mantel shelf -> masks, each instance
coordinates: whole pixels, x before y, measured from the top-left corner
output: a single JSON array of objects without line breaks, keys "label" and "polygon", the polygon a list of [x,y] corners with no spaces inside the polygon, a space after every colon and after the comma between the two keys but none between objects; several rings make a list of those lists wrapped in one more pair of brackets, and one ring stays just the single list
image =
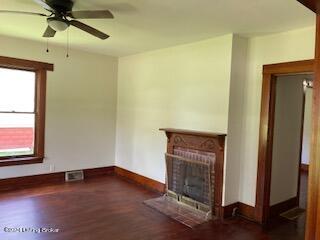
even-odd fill
[{"label": "mantel shelf", "polygon": [[212,137],[216,138],[217,137],[225,137],[228,135],[226,134],[210,132],[206,132],[190,130],[181,129],[167,128],[161,128],[158,130],[163,131],[165,131],[167,133],[175,133],[187,135],[199,136],[208,137]]}]

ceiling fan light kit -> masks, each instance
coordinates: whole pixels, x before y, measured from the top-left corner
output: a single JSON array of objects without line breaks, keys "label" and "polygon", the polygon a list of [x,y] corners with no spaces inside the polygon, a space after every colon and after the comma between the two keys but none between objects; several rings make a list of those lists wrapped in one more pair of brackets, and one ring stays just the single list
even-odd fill
[{"label": "ceiling fan light kit", "polygon": [[33,0],[38,4],[44,8],[45,10],[49,12],[49,16],[41,13],[26,12],[16,11],[0,10],[0,13],[20,14],[47,17],[48,26],[43,35],[43,37],[47,38],[51,38],[55,36],[56,32],[64,31],[71,26],[75,27],[92,35],[103,40],[104,40],[110,37],[106,34],[88,25],[77,20],[78,19],[113,19],[114,17],[112,13],[108,10],[94,10],[85,11],[87,10],[77,11],[72,10],[74,3],[70,0]]},{"label": "ceiling fan light kit", "polygon": [[71,24],[67,21],[54,17],[50,18],[47,19],[48,24],[51,28],[57,32],[65,31],[70,25]]}]

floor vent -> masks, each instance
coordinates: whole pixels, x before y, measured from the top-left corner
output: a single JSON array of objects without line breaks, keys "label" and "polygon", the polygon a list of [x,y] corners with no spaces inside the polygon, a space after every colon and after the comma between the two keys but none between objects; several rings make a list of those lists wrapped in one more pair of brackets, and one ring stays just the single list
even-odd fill
[{"label": "floor vent", "polygon": [[65,177],[66,182],[79,181],[83,180],[84,178],[84,174],[82,170],[78,170],[80,171],[74,171],[66,172]]}]

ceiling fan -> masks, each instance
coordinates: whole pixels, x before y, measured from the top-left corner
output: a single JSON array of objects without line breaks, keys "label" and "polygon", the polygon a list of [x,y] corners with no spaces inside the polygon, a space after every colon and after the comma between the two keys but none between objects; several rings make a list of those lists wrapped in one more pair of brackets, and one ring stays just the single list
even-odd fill
[{"label": "ceiling fan", "polygon": [[33,0],[40,5],[50,13],[48,15],[40,13],[18,11],[0,10],[0,14],[3,13],[21,14],[30,15],[35,15],[40,16],[48,18],[47,19],[48,26],[43,35],[43,37],[47,38],[51,38],[55,36],[56,32],[64,31],[71,26],[73,26],[86,32],[94,36],[103,40],[104,40],[110,37],[106,34],[98,30],[75,19],[113,19],[114,17],[112,13],[108,10],[96,10],[72,11],[73,6],[74,2],[70,0]]}]

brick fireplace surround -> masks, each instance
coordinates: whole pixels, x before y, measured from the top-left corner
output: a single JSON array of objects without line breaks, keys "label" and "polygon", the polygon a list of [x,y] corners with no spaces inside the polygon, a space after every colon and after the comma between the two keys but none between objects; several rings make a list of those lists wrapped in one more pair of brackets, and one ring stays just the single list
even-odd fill
[{"label": "brick fireplace surround", "polygon": [[168,139],[167,144],[167,154],[176,155],[182,148],[186,151],[204,153],[210,154],[214,154],[215,158],[211,173],[212,179],[212,190],[213,194],[212,198],[212,212],[215,218],[222,219],[223,217],[222,197],[223,187],[223,179],[225,147],[225,142],[226,134],[220,134],[216,133],[204,132],[185,130],[166,128],[160,130],[165,132]]}]

